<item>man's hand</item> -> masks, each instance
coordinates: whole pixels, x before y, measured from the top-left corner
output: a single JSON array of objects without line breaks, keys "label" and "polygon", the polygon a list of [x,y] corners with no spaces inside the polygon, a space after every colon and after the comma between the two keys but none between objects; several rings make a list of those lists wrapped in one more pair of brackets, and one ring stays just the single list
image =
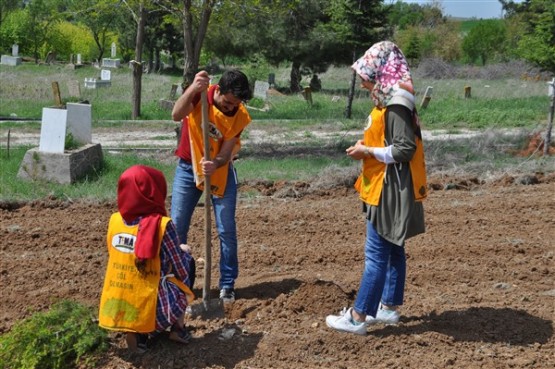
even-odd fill
[{"label": "man's hand", "polygon": [[202,172],[204,176],[210,176],[215,172],[218,167],[218,162],[217,164],[216,160],[212,161],[208,161],[203,158],[200,161],[201,169],[202,167]]},{"label": "man's hand", "polygon": [[201,71],[196,74],[194,79],[190,87],[188,88],[192,88],[195,93],[196,94],[200,93],[208,88],[210,82],[210,78],[209,74],[205,71]]}]

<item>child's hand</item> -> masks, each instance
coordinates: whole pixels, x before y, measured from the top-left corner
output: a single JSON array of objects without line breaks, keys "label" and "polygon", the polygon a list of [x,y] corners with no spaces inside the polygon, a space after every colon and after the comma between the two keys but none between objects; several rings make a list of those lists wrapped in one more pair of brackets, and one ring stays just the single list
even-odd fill
[{"label": "child's hand", "polygon": [[183,251],[189,254],[193,254],[192,253],[191,247],[187,244],[181,244],[180,247]]}]

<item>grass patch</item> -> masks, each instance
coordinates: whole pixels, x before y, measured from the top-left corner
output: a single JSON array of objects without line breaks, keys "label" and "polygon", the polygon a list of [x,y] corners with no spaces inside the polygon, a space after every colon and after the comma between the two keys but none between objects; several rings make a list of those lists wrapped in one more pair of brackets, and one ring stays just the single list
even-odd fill
[{"label": "grass patch", "polygon": [[85,177],[73,184],[60,184],[43,181],[36,182],[23,180],[17,177],[20,165],[26,152],[31,147],[19,147],[10,150],[9,158],[5,150],[0,151],[1,158],[0,197],[3,201],[24,201],[43,198],[66,200],[80,199],[98,201],[111,201],[116,199],[117,185],[120,174],[131,166],[137,164],[142,164],[154,167],[164,172],[170,184],[173,179],[175,164],[165,163],[154,156],[141,155],[134,152],[114,154],[104,152],[104,160],[102,169]]},{"label": "grass patch", "polygon": [[[427,87],[433,87],[432,97],[428,109],[421,109],[422,123],[428,129],[460,127],[471,128],[504,127],[531,127],[546,121],[549,102],[544,81],[526,81],[513,78],[494,80],[471,79],[433,80],[415,78],[416,94],[418,106]],[[368,93],[356,86],[351,119],[344,118],[351,71],[349,67],[333,67],[319,76],[322,82],[322,91],[312,93],[313,105],[309,104],[300,93],[287,95],[271,94],[266,102],[259,99],[251,99],[252,106],[258,108],[268,105],[269,111],[250,110],[253,120],[261,124],[272,121],[292,120],[297,121],[299,126],[312,124],[316,121],[333,121],[358,127],[366,118],[372,107]],[[16,116],[22,118],[41,119],[42,108],[54,105],[51,82],[58,82],[63,102],[76,101],[69,94],[68,81],[78,81],[82,86],[85,78],[98,77],[99,70],[89,65],[70,71],[62,65],[40,66],[25,63],[17,68],[0,66],[0,117]],[[111,70],[112,83],[110,87],[95,89],[81,88],[80,100],[89,102],[92,106],[93,128],[104,120],[130,120],[132,108],[132,72],[127,67]],[[159,107],[159,100],[168,98],[173,83],[181,84],[181,76],[169,71],[164,73],[143,74],[142,86],[141,120],[162,120],[171,121],[171,112]],[[272,69],[278,87],[287,87],[289,83],[289,67]],[[256,79],[264,80],[268,77],[252,70],[252,84]],[[471,99],[464,99],[464,86],[470,86],[472,90]],[[308,86],[308,80],[302,80],[301,85]]]},{"label": "grass patch", "polygon": [[49,311],[36,313],[29,318],[16,323],[9,332],[0,336],[0,369],[16,368],[27,369],[61,369],[75,366],[81,364],[93,369],[95,355],[108,349],[107,333],[98,326],[94,319],[95,315],[91,308],[72,301],[62,301],[53,305]]}]

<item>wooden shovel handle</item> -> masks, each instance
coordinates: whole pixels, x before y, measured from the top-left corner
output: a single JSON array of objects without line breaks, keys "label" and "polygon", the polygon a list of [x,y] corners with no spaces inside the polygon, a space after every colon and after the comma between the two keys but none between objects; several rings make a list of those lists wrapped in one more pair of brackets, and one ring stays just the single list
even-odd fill
[{"label": "wooden shovel handle", "polygon": [[[203,302],[207,305],[210,299],[211,265],[211,191],[210,176],[205,176],[204,181],[205,217],[205,261],[204,274],[203,297]],[[202,125],[204,149],[204,160],[211,160],[210,155],[209,130],[208,105],[207,94],[206,90],[201,93],[202,113]]]}]

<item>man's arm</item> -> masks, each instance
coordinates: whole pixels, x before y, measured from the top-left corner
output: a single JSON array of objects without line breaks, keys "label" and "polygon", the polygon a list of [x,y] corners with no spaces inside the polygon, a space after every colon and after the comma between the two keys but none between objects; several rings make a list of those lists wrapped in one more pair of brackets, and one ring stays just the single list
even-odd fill
[{"label": "man's arm", "polygon": [[192,84],[188,87],[175,103],[172,112],[172,119],[175,121],[180,121],[188,115],[192,111],[194,107],[192,103],[195,96],[199,94],[208,88],[210,80],[209,74],[205,71],[200,71],[195,77]]},{"label": "man's arm", "polygon": [[205,175],[212,175],[216,169],[224,165],[229,162],[232,158],[233,150],[238,139],[236,136],[230,139],[223,142],[219,152],[216,155],[211,161],[205,161],[204,158],[200,160],[204,176]]}]

